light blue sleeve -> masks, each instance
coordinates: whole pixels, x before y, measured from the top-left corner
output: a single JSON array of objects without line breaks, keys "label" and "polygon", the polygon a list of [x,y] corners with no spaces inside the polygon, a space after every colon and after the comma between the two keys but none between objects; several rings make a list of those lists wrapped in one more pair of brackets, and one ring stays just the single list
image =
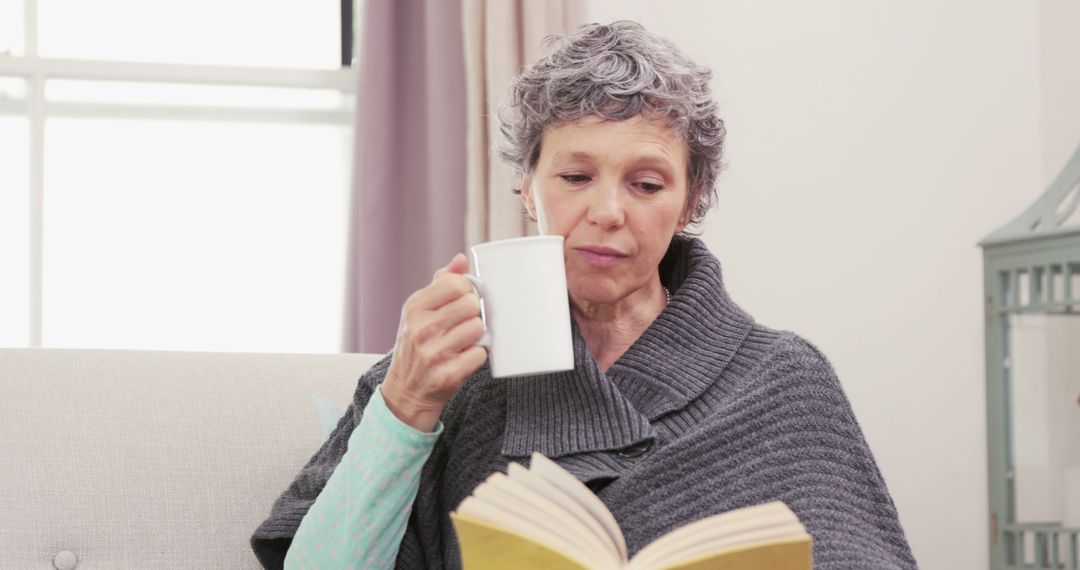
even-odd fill
[{"label": "light blue sleeve", "polygon": [[373,394],[364,410],[361,421],[350,436],[346,453],[323,489],[303,519],[287,553],[284,566],[286,570],[342,568],[359,569],[393,568],[412,506],[418,490],[421,471],[443,429],[441,421],[430,434],[420,431],[402,422],[390,411],[382,397],[380,386]]}]

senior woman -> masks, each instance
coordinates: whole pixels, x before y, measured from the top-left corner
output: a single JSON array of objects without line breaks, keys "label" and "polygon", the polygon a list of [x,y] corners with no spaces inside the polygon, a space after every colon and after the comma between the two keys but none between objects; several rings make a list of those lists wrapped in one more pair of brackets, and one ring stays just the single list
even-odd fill
[{"label": "senior woman", "polygon": [[563,235],[576,362],[573,371],[530,377],[492,379],[483,349],[473,345],[483,334],[478,299],[463,276],[468,264],[460,253],[405,303],[394,350],[360,379],[351,408],[252,537],[253,548],[266,568],[362,567],[450,568],[461,566],[458,545],[448,514],[489,474],[513,461],[526,464],[533,450],[548,455],[586,484],[610,509],[623,529],[630,554],[664,533],[694,520],[744,506],[781,499],[798,515],[813,538],[815,564],[819,568],[915,568],[893,502],[827,358],[804,338],[757,323],[733,302],[724,289],[719,261],[684,229],[702,218],[713,202],[725,131],[708,85],[710,74],[669,43],[631,22],[608,25],[590,25],[552,41],[550,53],[514,80],[510,102],[501,115],[502,156],[519,171],[522,202],[542,234]]}]

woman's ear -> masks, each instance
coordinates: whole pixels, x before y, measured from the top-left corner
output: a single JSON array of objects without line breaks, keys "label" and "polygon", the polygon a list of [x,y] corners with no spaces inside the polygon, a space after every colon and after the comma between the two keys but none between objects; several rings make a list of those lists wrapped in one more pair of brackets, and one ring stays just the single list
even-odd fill
[{"label": "woman's ear", "polygon": [[688,224],[692,214],[691,208],[689,204],[685,204],[682,213],[679,218],[677,225],[675,229],[675,234],[677,235],[683,232],[683,231]]},{"label": "woman's ear", "polygon": [[520,192],[522,203],[532,221],[537,221],[537,213],[534,196],[531,185],[531,176],[522,172],[521,179],[521,190]]}]

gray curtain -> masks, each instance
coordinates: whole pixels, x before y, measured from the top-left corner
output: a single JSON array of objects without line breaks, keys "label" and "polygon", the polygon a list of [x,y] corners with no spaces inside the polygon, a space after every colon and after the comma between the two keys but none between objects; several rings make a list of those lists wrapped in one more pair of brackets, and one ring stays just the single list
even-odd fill
[{"label": "gray curtain", "polygon": [[401,307],[408,295],[430,282],[434,271],[448,262],[454,253],[465,250],[466,98],[461,0],[365,0],[360,35],[354,172],[350,208],[343,351],[384,353],[393,347]]}]

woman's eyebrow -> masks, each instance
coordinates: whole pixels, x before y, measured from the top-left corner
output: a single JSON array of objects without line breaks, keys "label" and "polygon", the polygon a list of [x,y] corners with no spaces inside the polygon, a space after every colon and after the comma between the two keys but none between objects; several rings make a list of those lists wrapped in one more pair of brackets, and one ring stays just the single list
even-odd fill
[{"label": "woman's eyebrow", "polygon": [[637,168],[645,167],[650,168],[654,168],[667,175],[672,175],[674,171],[674,166],[671,161],[665,157],[658,155],[642,155],[634,158],[630,163]]},{"label": "woman's eyebrow", "polygon": [[594,155],[585,151],[557,151],[552,157],[552,162],[567,161],[579,160],[586,161],[591,161],[595,159]]},{"label": "woman's eyebrow", "polygon": [[671,162],[668,158],[658,155],[644,155],[633,158],[632,164],[641,165],[671,167]]},{"label": "woman's eyebrow", "polygon": [[[670,169],[672,166],[671,160],[663,155],[651,154],[632,157],[627,163],[637,166],[651,166],[661,168]],[[593,161],[596,156],[586,151],[557,151],[552,157],[552,162],[580,160],[585,161]]]}]

